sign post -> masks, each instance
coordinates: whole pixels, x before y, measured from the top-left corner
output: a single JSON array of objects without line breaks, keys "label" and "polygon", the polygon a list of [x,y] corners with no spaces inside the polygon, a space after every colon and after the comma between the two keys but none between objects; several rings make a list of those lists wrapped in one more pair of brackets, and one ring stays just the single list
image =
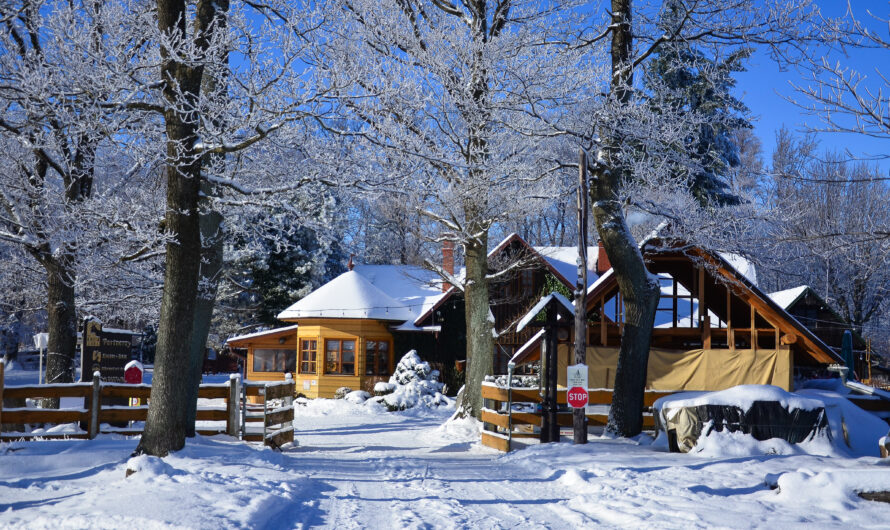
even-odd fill
[{"label": "sign post", "polygon": [[[587,286],[587,252],[588,248],[587,239],[588,221],[587,212],[588,208],[587,199],[588,195],[587,186],[587,159],[585,150],[581,147],[579,155],[579,179],[577,209],[579,238],[578,243],[578,269],[574,300],[575,311],[574,326],[575,335],[574,342],[574,362],[581,367],[586,362],[587,328],[586,296]],[[578,444],[587,444],[587,419],[583,406],[573,409],[573,443]],[[588,398],[587,391],[587,372],[585,366],[583,372],[584,382],[582,386],[585,404]],[[572,388],[572,384],[567,384],[568,388]]]},{"label": "sign post", "polygon": [[587,387],[588,381],[588,369],[586,365],[582,364],[578,364],[567,367],[567,402],[574,409],[573,413],[577,413],[580,408],[581,414],[585,414],[585,409],[589,399],[589,395]]}]

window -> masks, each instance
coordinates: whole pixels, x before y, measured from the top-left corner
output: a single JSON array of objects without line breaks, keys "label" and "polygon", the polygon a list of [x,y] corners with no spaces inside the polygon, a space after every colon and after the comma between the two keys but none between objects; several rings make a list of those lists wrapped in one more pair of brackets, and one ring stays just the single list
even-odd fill
[{"label": "window", "polygon": [[289,349],[254,349],[253,372],[294,372],[296,364],[296,351]]},{"label": "window", "polygon": [[382,341],[368,340],[366,343],[366,365],[365,369],[366,375],[391,375],[390,368],[390,357],[389,353],[390,349],[389,341]]},{"label": "window", "polygon": [[317,345],[317,340],[301,340],[300,347],[300,373],[309,374],[316,374]]},{"label": "window", "polygon": [[355,375],[355,340],[327,340],[325,343],[325,374],[346,375]]}]

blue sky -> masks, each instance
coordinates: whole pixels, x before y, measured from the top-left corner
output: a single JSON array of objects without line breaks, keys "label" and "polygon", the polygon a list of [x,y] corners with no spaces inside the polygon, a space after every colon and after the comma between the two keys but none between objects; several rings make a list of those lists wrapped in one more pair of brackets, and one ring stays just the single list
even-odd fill
[{"label": "blue sky", "polygon": [[[806,74],[793,69],[783,71],[764,53],[759,52],[750,59],[747,72],[737,74],[736,94],[750,109],[754,117],[755,132],[762,141],[765,159],[768,163],[775,144],[775,133],[783,124],[793,131],[804,132],[808,126],[817,127],[823,125],[818,116],[811,115],[789,101],[792,97],[803,102],[804,98],[794,90],[791,83],[806,84]],[[822,148],[843,151],[848,150],[856,156],[890,154],[890,141],[866,137],[862,135],[831,133],[820,133],[817,137]],[[885,74],[890,74],[887,50],[860,50],[852,51],[846,56],[837,52],[826,55],[832,61],[837,60],[876,80],[875,68],[882,68]],[[884,0],[854,0],[855,13],[880,35],[887,37],[887,25],[882,26],[864,12],[872,8],[876,14],[885,18],[890,16],[890,4]],[[846,10],[846,2],[839,0],[824,0],[819,3],[829,16],[843,15]],[[885,160],[879,163],[884,174],[890,172],[890,161]]]}]

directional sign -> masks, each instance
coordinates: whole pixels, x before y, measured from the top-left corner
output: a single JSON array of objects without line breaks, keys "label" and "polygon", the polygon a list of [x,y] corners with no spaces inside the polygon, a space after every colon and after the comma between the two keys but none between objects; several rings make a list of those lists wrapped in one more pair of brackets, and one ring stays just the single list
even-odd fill
[{"label": "directional sign", "polygon": [[587,390],[588,378],[588,369],[586,365],[580,364],[567,367],[567,401],[570,406],[574,408],[582,408],[586,406],[589,399],[589,395]]}]

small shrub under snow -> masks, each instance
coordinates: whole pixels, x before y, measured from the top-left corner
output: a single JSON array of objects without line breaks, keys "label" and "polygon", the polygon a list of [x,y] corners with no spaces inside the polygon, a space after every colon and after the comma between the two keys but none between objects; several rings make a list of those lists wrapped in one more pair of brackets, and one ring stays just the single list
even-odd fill
[{"label": "small shrub under snow", "polygon": [[454,401],[442,394],[443,384],[438,381],[439,375],[438,370],[432,370],[428,363],[421,360],[415,350],[411,350],[400,360],[388,383],[378,383],[375,387],[375,393],[388,392],[371,399],[381,404],[391,411],[396,411],[419,407],[432,408],[451,405]]},{"label": "small shrub under snow", "polygon": [[371,394],[365,391],[359,390],[353,391],[345,395],[344,399],[351,403],[360,404],[366,401],[371,398]]},{"label": "small shrub under snow", "polygon": [[337,389],[334,394],[334,399],[344,399],[348,394],[352,392],[352,389],[344,386]]},{"label": "small shrub under snow", "polygon": [[377,396],[382,396],[393,393],[398,385],[386,382],[377,382],[374,387],[374,394]]}]

